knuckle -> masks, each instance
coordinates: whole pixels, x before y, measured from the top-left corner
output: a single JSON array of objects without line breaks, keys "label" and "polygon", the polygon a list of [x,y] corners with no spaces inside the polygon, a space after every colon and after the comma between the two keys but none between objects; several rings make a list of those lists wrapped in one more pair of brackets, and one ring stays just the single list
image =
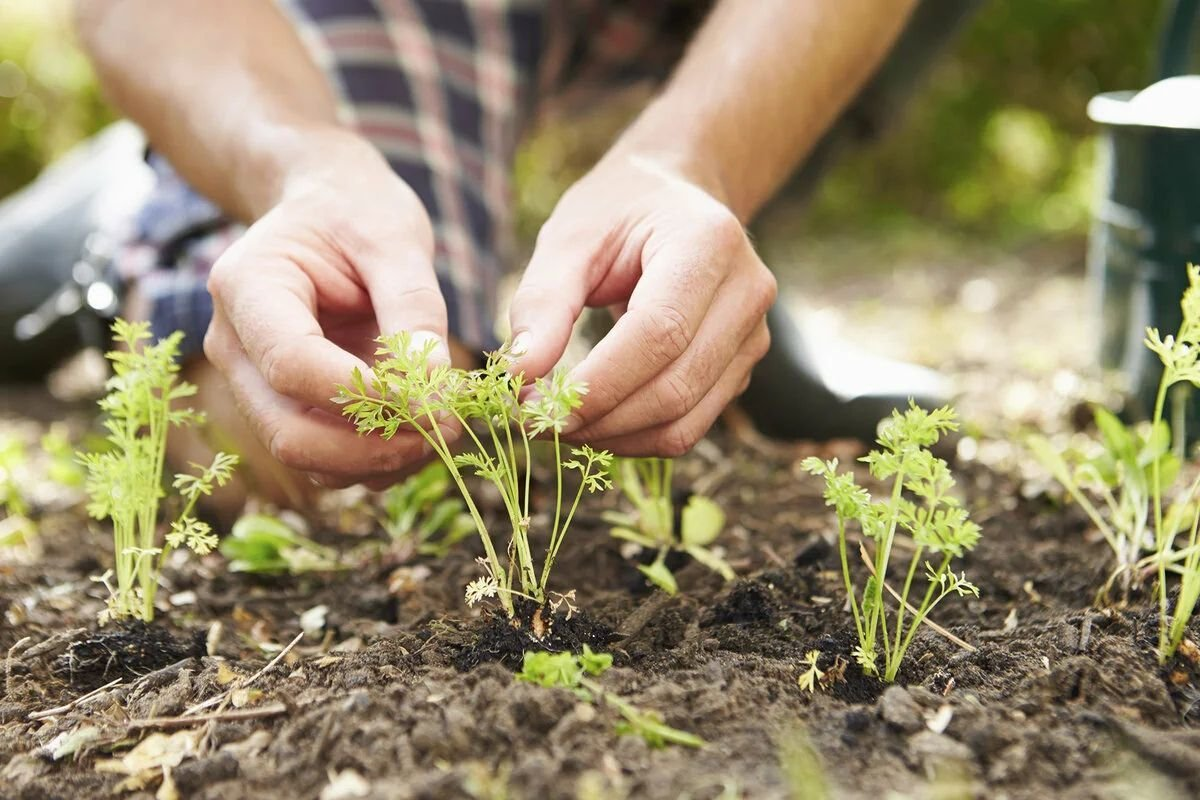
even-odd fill
[{"label": "knuckle", "polygon": [[696,387],[687,374],[679,370],[670,370],[664,374],[659,395],[663,414],[669,419],[677,419],[687,414],[700,400],[699,393]]},{"label": "knuckle", "polygon": [[267,445],[270,453],[277,461],[286,466],[295,469],[304,469],[308,466],[306,456],[305,447],[296,437],[290,436],[281,428],[275,428],[269,435]]},{"label": "knuckle", "polygon": [[682,423],[677,423],[667,427],[661,435],[658,450],[662,456],[673,458],[681,457],[690,451],[701,438],[691,427]]},{"label": "knuckle", "polygon": [[641,343],[643,351],[649,355],[655,363],[668,363],[674,361],[686,351],[693,337],[689,321],[682,311],[670,305],[662,305],[646,315],[644,329],[644,339]]},{"label": "knuckle", "polygon": [[293,361],[288,354],[290,347],[287,343],[280,341],[269,345],[262,355],[262,372],[270,388],[281,395],[290,396],[297,390],[296,373],[292,366]]},{"label": "knuckle", "polygon": [[771,343],[771,336],[766,326],[762,324],[752,343],[752,356],[755,363],[760,360],[768,353]]},{"label": "knuckle", "polygon": [[758,280],[755,281],[753,299],[756,311],[761,315],[765,315],[774,304],[778,295],[778,285],[775,276],[764,266],[760,266]]},{"label": "knuckle", "polygon": [[747,241],[745,230],[740,221],[729,209],[722,205],[714,204],[713,209],[705,216],[704,225],[710,239],[711,246],[719,252],[733,252],[746,245]]}]

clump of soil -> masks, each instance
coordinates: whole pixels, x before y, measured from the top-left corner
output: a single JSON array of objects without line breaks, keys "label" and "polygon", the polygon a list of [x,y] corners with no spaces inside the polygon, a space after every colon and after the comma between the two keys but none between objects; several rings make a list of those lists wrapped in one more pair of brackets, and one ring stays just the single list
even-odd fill
[{"label": "clump of soil", "polygon": [[205,654],[205,631],[197,630],[184,637],[175,636],[159,624],[149,624],[139,621],[128,621],[114,629],[88,633],[70,643],[65,653],[55,659],[51,669],[53,674],[78,689],[88,690],[96,688],[117,678],[133,679],[188,658],[199,658]]},{"label": "clump of soil", "polygon": [[581,652],[584,644],[598,651],[615,639],[612,629],[590,618],[586,613],[562,608],[555,610],[546,605],[539,605],[524,598],[518,598],[514,604],[516,613],[510,620],[503,612],[493,611],[486,615],[480,625],[470,631],[468,636],[460,640],[461,646],[454,658],[454,665],[460,671],[467,671],[483,663],[495,662],[519,670],[525,652],[533,650]]}]

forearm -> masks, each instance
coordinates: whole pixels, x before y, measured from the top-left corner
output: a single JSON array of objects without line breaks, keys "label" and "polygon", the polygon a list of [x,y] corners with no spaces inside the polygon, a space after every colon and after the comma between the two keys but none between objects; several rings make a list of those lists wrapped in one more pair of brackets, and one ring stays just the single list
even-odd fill
[{"label": "forearm", "polygon": [[616,154],[644,154],[668,160],[719,197],[744,221],[752,217],[816,143],[871,74],[898,35],[917,0],[722,0],[712,12],[661,95],[647,107],[614,148]]},{"label": "forearm", "polygon": [[77,28],[108,96],[126,114],[143,127],[155,148],[164,154],[187,181],[234,216],[248,222],[259,218],[278,200],[289,180],[309,165],[318,170],[331,145],[352,139],[337,124],[336,103],[326,81],[306,52],[289,22],[269,0],[81,0],[76,5]]}]

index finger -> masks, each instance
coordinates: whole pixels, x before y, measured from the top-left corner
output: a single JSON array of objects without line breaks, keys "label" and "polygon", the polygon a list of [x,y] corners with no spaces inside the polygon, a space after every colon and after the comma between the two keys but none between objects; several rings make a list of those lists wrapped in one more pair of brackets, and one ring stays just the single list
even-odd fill
[{"label": "index finger", "polygon": [[686,352],[713,302],[720,280],[711,258],[693,249],[666,248],[655,256],[655,264],[646,270],[630,297],[627,312],[618,319],[611,330],[573,371],[572,377],[588,384],[588,393],[567,428],[569,432],[601,419]]},{"label": "index finger", "polygon": [[230,286],[224,281],[210,282],[213,297],[235,332],[240,345],[273,391],[311,406],[339,412],[332,400],[336,386],[346,382],[355,368],[365,371],[369,368],[363,361],[329,341],[317,321],[315,288],[298,270],[260,264],[252,274],[239,275],[236,285]]}]

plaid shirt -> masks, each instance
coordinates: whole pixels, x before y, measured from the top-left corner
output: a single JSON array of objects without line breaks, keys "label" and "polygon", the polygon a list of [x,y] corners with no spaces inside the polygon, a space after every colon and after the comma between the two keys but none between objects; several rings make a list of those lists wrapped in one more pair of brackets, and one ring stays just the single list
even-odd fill
[{"label": "plaid shirt", "polygon": [[[497,284],[514,253],[512,163],[518,140],[542,99],[554,95],[576,95],[667,73],[710,4],[705,0],[278,0],[337,94],[343,121],[375,145],[393,169],[420,197],[432,220],[436,238],[435,267],[446,302],[451,333],[477,350],[493,347]],[[212,301],[205,286],[211,265],[244,230],[186,184],[162,157],[149,157],[158,181],[151,197],[122,235],[115,266],[123,282],[136,283],[156,336],[182,329],[193,352],[199,349],[212,314]]]}]

